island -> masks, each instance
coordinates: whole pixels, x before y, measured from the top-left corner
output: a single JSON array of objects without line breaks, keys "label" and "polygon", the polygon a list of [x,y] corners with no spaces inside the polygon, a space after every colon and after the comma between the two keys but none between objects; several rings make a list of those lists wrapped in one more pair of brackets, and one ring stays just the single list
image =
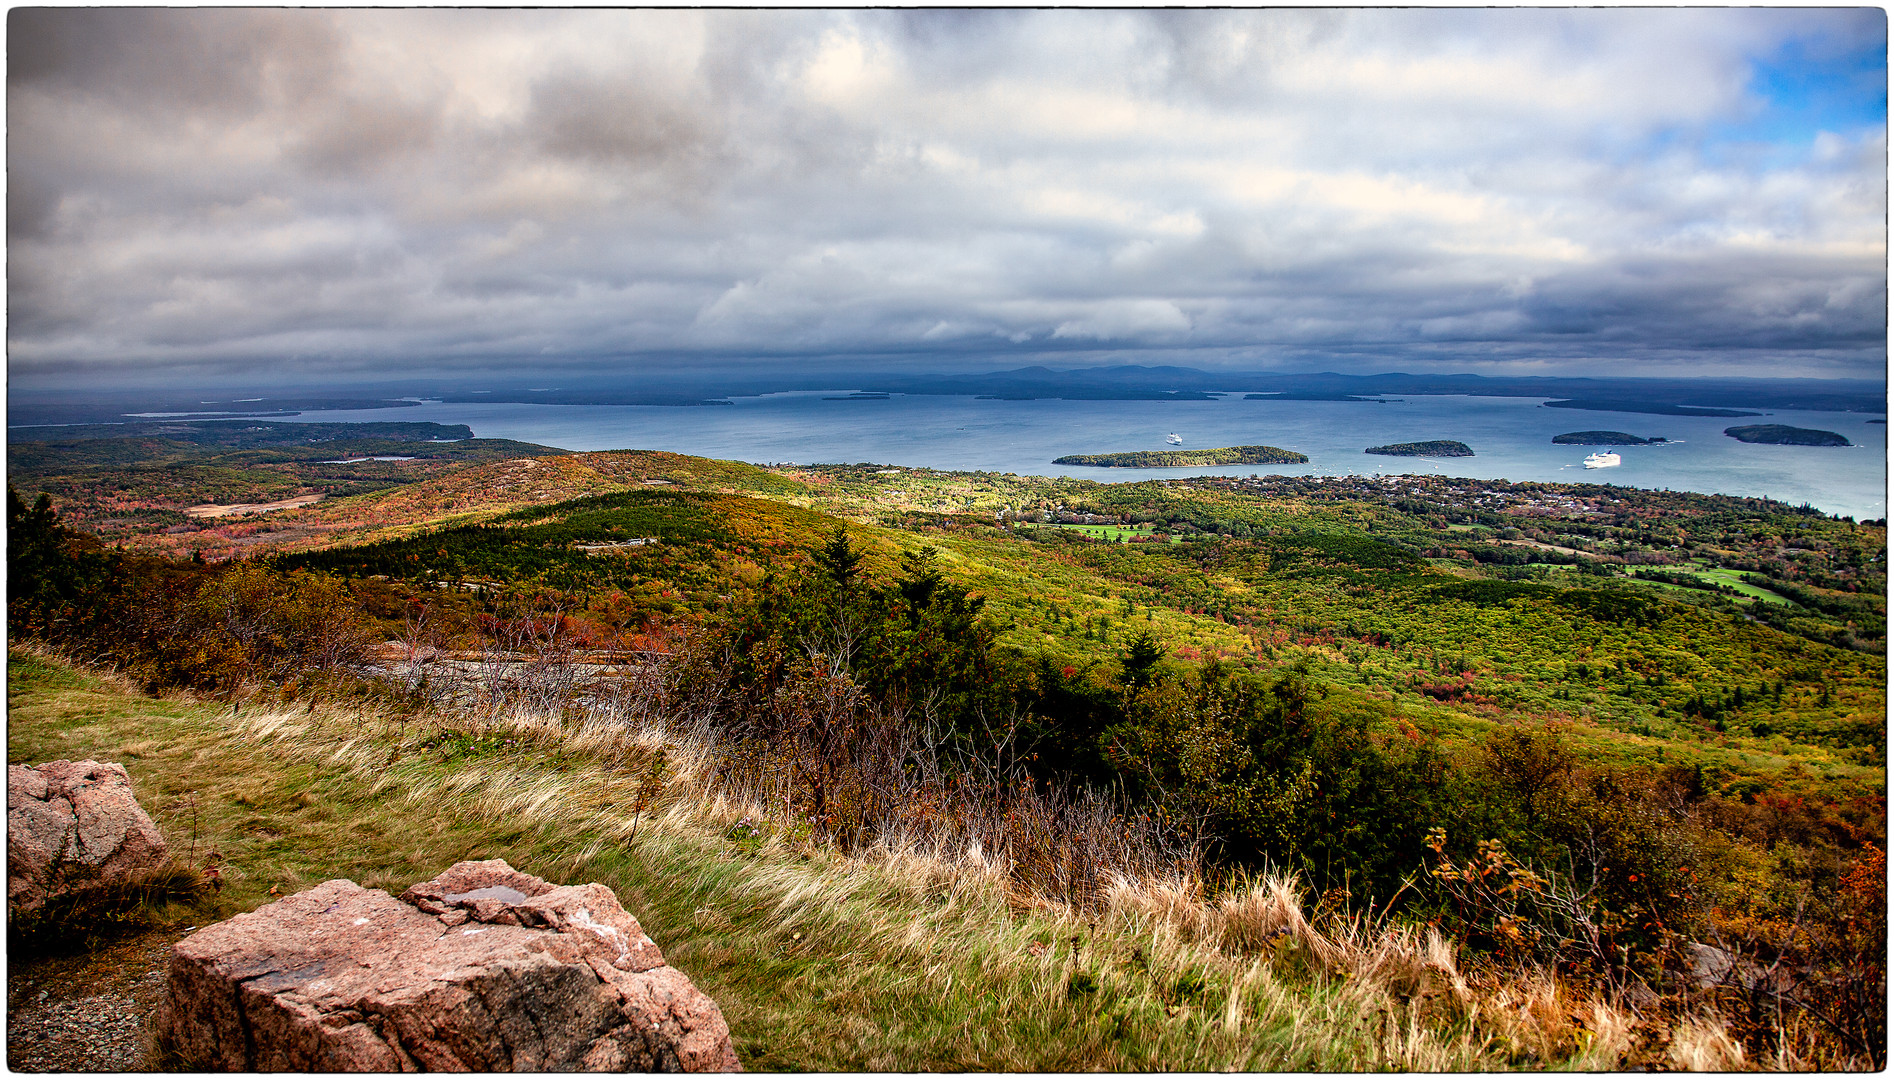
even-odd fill
[{"label": "island", "polygon": [[1555,444],[1582,445],[1649,445],[1665,443],[1669,441],[1664,437],[1641,438],[1625,432],[1600,430],[1589,430],[1555,435],[1551,441]]},{"label": "island", "polygon": [[1254,464],[1299,464],[1308,462],[1308,455],[1265,445],[1249,445],[1201,450],[1149,451],[1069,455],[1055,459],[1052,464],[1118,468],[1151,468]]},{"label": "island", "polygon": [[1817,429],[1808,429],[1778,424],[1761,424],[1725,428],[1724,434],[1747,443],[1810,446],[1849,446],[1853,444],[1839,433]]},{"label": "island", "polygon": [[1388,456],[1427,457],[1467,457],[1474,456],[1473,450],[1462,442],[1451,440],[1434,440],[1421,442],[1401,443],[1367,448],[1364,453]]}]

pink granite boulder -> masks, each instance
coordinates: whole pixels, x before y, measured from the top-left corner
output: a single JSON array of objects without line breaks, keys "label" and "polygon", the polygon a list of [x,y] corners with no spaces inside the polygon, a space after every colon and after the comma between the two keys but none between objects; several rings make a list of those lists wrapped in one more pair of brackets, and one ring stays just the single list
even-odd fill
[{"label": "pink granite boulder", "polygon": [[17,914],[37,910],[53,895],[115,886],[162,866],[168,854],[163,835],[135,799],[126,769],[115,763],[56,761],[37,766],[8,766],[8,903]]},{"label": "pink granite boulder", "polygon": [[673,967],[609,889],[601,885],[556,886],[495,860],[462,863],[396,897],[337,879],[198,931],[175,945],[158,1025],[160,1042],[184,1069],[253,1072],[735,1071],[739,1067],[720,1008]]}]

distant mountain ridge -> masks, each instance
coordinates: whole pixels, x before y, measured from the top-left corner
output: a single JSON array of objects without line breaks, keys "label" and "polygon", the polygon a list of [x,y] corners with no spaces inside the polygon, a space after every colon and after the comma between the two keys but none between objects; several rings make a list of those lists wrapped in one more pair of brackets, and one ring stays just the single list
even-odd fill
[{"label": "distant mountain ridge", "polygon": [[1369,375],[1204,370],[1186,367],[1122,365],[1074,369],[1035,366],[970,374],[908,373],[872,369],[776,372],[644,371],[542,378],[559,386],[522,387],[519,377],[472,375],[336,386],[327,394],[304,387],[275,391],[174,388],[157,395],[149,391],[37,391],[9,388],[9,425],[122,422],[135,413],[174,412],[209,420],[217,409],[233,416],[268,414],[275,419],[325,409],[405,408],[425,399],[455,403],[685,406],[728,405],[731,398],[786,392],[826,391],[1003,399],[1206,401],[1223,394],[1265,395],[1265,399],[1373,402],[1394,395],[1456,395],[1545,398],[1552,407],[1678,415],[1729,415],[1714,410],[1794,410],[1885,413],[1886,384],[1862,379],[1640,378],[1383,373]]},{"label": "distant mountain ridge", "polygon": [[1594,378],[1590,377],[1379,374],[1220,372],[1169,366],[1152,367],[1120,366],[1058,371],[1038,366],[976,375],[865,376],[859,389],[895,393],[1086,399],[1114,398],[1199,400],[1214,393],[1275,394],[1286,400],[1347,400],[1402,395],[1454,395],[1549,398],[1570,402],[1561,407],[1645,412],[1657,405],[1685,413],[1735,407],[1870,412],[1885,410],[1885,386],[1866,380],[1718,378]]}]

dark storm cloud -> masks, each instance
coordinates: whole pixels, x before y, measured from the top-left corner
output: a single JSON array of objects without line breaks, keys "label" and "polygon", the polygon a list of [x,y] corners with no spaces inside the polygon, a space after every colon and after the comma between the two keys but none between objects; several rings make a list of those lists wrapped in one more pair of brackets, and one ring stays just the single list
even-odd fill
[{"label": "dark storm cloud", "polygon": [[317,13],[281,11],[78,8],[72,9],[20,8],[9,16],[8,81],[10,93],[45,91],[80,99],[101,98],[120,108],[159,116],[186,114],[209,118],[254,111],[274,98],[318,92],[331,78],[342,36]]},{"label": "dark storm cloud", "polygon": [[286,376],[479,364],[636,365],[642,358],[905,356],[918,365],[1063,356],[1198,364],[1622,364],[1762,372],[1790,357],[1803,373],[1878,373],[1885,334],[1885,104],[1806,93],[1785,105],[1767,86],[1855,86],[1863,64],[1886,64],[1880,12],[1770,10],[994,11],[821,12],[17,9],[9,20],[10,358],[15,376],[48,381],[169,365],[262,365]]}]

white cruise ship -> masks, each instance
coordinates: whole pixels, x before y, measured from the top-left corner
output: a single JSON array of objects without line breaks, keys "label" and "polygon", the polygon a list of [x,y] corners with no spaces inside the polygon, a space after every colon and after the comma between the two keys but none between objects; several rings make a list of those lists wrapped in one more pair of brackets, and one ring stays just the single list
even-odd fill
[{"label": "white cruise ship", "polygon": [[1598,452],[1590,455],[1584,460],[1583,464],[1586,469],[1595,469],[1621,466],[1621,456],[1614,452]]},{"label": "white cruise ship", "polygon": [[1171,433],[1166,436],[1167,443],[1174,445],[1181,445],[1184,441],[1182,436],[1177,433]]}]

